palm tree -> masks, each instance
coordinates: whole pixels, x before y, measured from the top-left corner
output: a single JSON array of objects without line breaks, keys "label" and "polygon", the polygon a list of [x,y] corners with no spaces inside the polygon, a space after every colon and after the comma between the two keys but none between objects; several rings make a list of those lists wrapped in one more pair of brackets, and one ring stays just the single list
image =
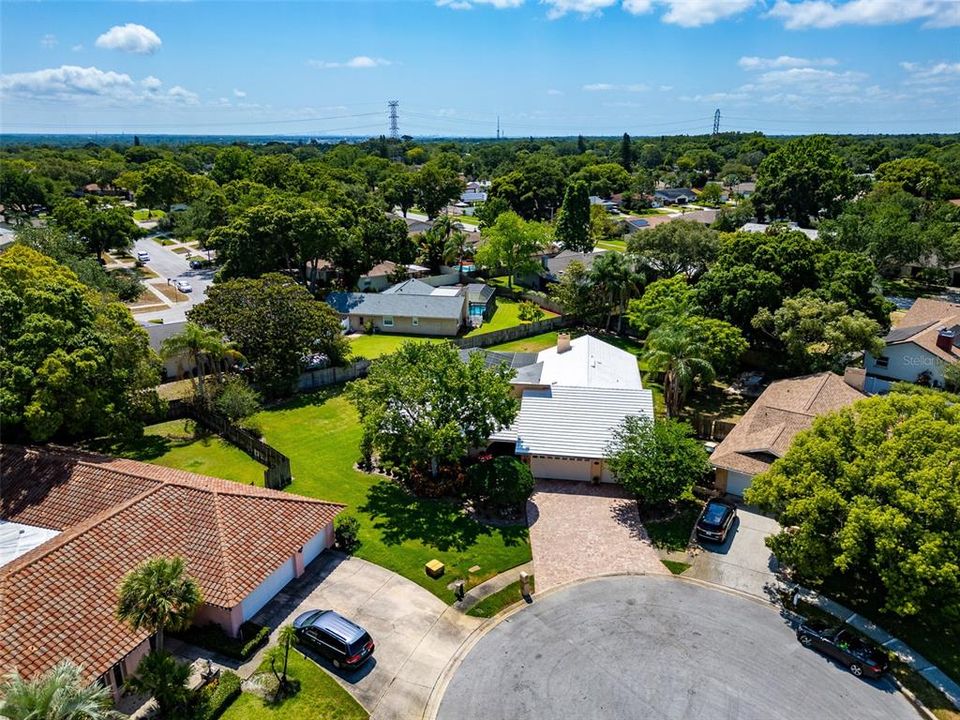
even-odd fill
[{"label": "palm tree", "polygon": [[119,599],[116,615],[121,622],[126,622],[134,631],[146,629],[157,634],[157,651],[162,650],[165,629],[180,630],[188,627],[197,608],[202,602],[201,590],[195,581],[185,574],[185,562],[182,557],[176,556],[171,558],[158,557],[147,560],[124,577],[119,588]]},{"label": "palm tree", "polygon": [[82,667],[67,660],[63,660],[44,673],[29,680],[22,677],[15,671],[6,676],[0,683],[0,717],[18,720],[105,720],[119,716],[110,708],[112,702],[110,690],[96,683],[91,684],[84,679]]},{"label": "palm tree", "polygon": [[463,281],[462,266],[467,247],[467,235],[460,229],[458,221],[451,215],[443,215],[435,221],[434,226],[444,237],[443,260],[448,264],[457,262],[461,284]]},{"label": "palm tree", "polygon": [[705,382],[712,382],[715,376],[715,370],[709,361],[702,356],[703,347],[701,342],[681,324],[666,324],[651,333],[647,340],[646,348],[641,358],[650,370],[664,373],[664,395],[668,416],[677,417],[687,394],[697,380]]},{"label": "palm tree", "polygon": [[197,395],[204,404],[208,401],[205,386],[205,377],[208,361],[219,375],[222,371],[222,361],[229,359],[238,359],[242,357],[236,349],[235,344],[225,341],[221,333],[213,329],[208,329],[189,321],[182,332],[164,340],[160,349],[161,356],[165,359],[186,356],[197,366]]},{"label": "palm tree", "polygon": [[157,703],[158,714],[161,718],[168,717],[186,705],[190,698],[191,693],[186,686],[191,674],[191,668],[188,664],[177,661],[170,653],[158,650],[150,653],[142,659],[137,668],[136,674],[127,680],[126,686],[135,693],[152,697]]},{"label": "palm tree", "polygon": [[622,332],[623,317],[630,299],[639,293],[645,279],[641,273],[637,272],[634,260],[623,253],[612,251],[601,254],[594,260],[590,274],[592,283],[603,292],[608,309],[606,328],[608,329],[614,315],[618,315],[617,332]]},{"label": "palm tree", "polygon": [[295,645],[297,638],[296,631],[292,625],[284,625],[278,632],[278,640],[280,644],[284,649],[283,669],[282,673],[283,679],[283,683],[286,684],[287,678],[288,659],[291,646]]}]

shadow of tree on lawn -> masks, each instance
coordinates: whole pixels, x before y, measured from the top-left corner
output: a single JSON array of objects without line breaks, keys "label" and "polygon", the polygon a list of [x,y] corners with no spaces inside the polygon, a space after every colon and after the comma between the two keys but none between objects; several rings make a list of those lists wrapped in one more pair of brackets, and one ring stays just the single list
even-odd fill
[{"label": "shadow of tree on lawn", "polygon": [[382,532],[383,542],[388,545],[396,545],[408,540],[416,540],[442,551],[454,550],[463,551],[475,544],[480,537],[499,533],[507,546],[520,544],[526,540],[526,527],[522,525],[494,527],[483,524],[467,516],[459,506],[446,500],[416,498],[396,483],[384,480],[371,487],[365,504],[358,509],[370,515],[376,528]]}]

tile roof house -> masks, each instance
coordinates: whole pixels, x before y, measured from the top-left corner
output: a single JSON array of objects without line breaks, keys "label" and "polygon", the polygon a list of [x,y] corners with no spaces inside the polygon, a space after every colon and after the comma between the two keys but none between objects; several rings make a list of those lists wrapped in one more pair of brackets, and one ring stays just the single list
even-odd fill
[{"label": "tile roof house", "polygon": [[783,456],[798,433],[809,428],[818,416],[850,405],[866,396],[845,382],[844,378],[830,372],[781,380],[771,383],[714,451],[710,458],[715,470],[717,490],[740,497],[750,485],[754,476],[767,470],[775,460]]},{"label": "tile roof house", "polygon": [[16,668],[27,677],[43,672],[65,657],[82,664],[90,681],[99,677],[116,692],[149,649],[151,639],[146,631],[133,632],[114,617],[118,585],[125,574],[150,557],[179,555],[185,559],[188,573],[200,586],[204,600],[195,622],[215,622],[235,636],[239,627],[333,542],[333,520],[343,506],[309,498],[133,461],[55,448],[36,449],[0,445],[0,528],[12,523],[46,535],[1,555],[0,578],[0,669]]},{"label": "tile roof house", "polygon": [[960,361],[960,304],[935,299],[919,298],[915,302],[884,339],[885,347],[881,355],[875,357],[869,353],[865,353],[866,391],[873,393],[886,391],[892,382],[901,381],[911,382],[940,388],[944,387],[944,367]]},{"label": "tile roof house", "polygon": [[515,454],[528,463],[535,478],[606,482],[616,482],[604,459],[614,432],[629,415],[654,419],[652,392],[643,388],[636,358],[628,352],[588,335],[571,340],[568,334],[560,333],[557,346],[537,353],[535,359],[528,354],[510,357],[511,367],[518,367],[513,383],[521,399],[520,411],[514,423],[490,437],[492,443],[510,443]]},{"label": "tile roof house", "polygon": [[376,332],[445,336],[456,336],[468,318],[468,294],[463,288],[433,287],[419,280],[411,279],[390,287],[379,293],[363,293],[331,292],[326,299],[327,303],[348,322],[352,332],[364,332],[367,324],[371,322]]}]

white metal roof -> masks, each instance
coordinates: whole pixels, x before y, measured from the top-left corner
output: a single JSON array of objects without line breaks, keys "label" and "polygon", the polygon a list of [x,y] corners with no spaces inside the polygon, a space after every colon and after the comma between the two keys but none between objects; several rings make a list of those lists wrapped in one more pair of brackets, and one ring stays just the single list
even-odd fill
[{"label": "white metal roof", "polygon": [[636,357],[625,351],[589,335],[585,335],[572,340],[570,349],[558,354],[556,346],[542,351],[538,354],[538,361],[544,363],[539,383],[546,385],[598,388],[643,389]]},{"label": "white metal roof", "polygon": [[0,567],[4,566],[59,534],[60,531],[7,521],[0,520]]},{"label": "white metal roof", "polygon": [[648,390],[615,388],[562,387],[558,386],[547,390],[527,390],[522,397],[520,411],[513,425],[492,436],[490,440],[515,441],[515,453],[520,454],[548,455],[561,457],[604,458],[615,429],[629,416],[648,417],[651,421],[654,416],[652,393]]}]

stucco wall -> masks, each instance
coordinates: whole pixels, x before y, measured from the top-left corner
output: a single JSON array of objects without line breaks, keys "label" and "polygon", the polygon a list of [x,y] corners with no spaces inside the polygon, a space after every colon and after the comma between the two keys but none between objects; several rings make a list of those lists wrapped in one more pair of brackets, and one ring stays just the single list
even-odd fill
[{"label": "stucco wall", "polygon": [[387,334],[431,335],[452,337],[457,335],[461,324],[460,320],[429,318],[418,318],[417,326],[413,324],[413,318],[409,317],[393,316],[394,323],[393,327],[387,327],[383,325],[383,318],[379,316],[372,316],[350,315],[349,318],[351,330],[355,332],[364,332],[364,322],[372,321],[375,327],[381,332]]}]

